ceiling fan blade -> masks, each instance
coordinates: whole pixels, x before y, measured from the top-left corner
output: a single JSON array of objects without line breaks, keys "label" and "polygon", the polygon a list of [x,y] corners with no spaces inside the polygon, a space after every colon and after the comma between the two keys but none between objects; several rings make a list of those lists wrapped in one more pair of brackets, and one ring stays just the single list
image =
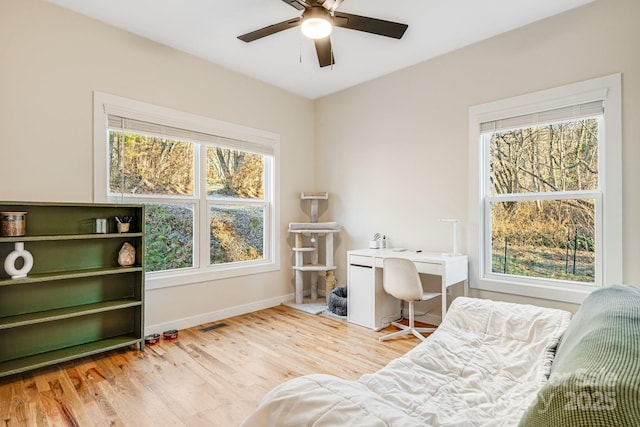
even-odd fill
[{"label": "ceiling fan blade", "polygon": [[276,33],[290,28],[295,27],[300,25],[301,21],[299,17],[292,19],[268,26],[258,30],[236,37],[239,39],[246,42],[250,42]]},{"label": "ceiling fan blade", "polygon": [[306,6],[303,1],[293,0],[282,0],[282,1],[295,8],[298,10],[305,10]]},{"label": "ceiling fan blade", "polygon": [[401,39],[409,25],[388,21],[335,11],[334,25],[340,27],[356,30],[398,39]]},{"label": "ceiling fan blade", "polygon": [[313,40],[315,45],[319,63],[320,67],[323,67],[335,64],[330,37],[327,37],[320,39]]}]

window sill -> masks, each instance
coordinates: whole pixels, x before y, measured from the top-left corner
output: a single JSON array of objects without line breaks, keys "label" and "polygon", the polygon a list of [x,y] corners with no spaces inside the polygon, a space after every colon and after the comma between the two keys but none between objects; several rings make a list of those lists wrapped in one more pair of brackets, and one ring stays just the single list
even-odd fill
[{"label": "window sill", "polygon": [[528,297],[579,304],[594,290],[599,287],[595,285],[565,285],[560,282],[546,284],[538,283],[530,283],[518,282],[518,278],[515,277],[509,280],[482,279],[476,284],[471,284],[470,287],[474,289],[504,293]]},{"label": "window sill", "polygon": [[250,275],[277,271],[281,268],[274,261],[262,264],[250,266],[232,266],[224,268],[196,269],[186,269],[172,272],[154,273],[146,273],[145,290],[152,290],[199,283]]}]

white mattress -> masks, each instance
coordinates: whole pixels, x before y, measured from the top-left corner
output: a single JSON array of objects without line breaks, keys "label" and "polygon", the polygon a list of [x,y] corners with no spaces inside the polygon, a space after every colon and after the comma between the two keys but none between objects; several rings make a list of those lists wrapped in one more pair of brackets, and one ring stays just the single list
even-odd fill
[{"label": "white mattress", "polygon": [[516,426],[527,407],[532,404],[538,390],[547,380],[555,346],[570,320],[570,312],[531,306],[459,297],[453,302],[442,325],[426,340],[405,355],[391,362],[376,373],[364,375],[357,381],[348,381],[330,375],[314,374],[287,381],[269,392],[255,411],[242,423],[244,427],[269,426],[287,427],[314,426],[492,426]]}]

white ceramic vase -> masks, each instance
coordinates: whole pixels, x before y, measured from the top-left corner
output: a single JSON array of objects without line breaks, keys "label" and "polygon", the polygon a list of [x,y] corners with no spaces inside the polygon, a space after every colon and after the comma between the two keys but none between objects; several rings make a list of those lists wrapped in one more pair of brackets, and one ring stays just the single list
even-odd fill
[{"label": "white ceramic vase", "polygon": [[[8,254],[4,262],[4,270],[14,279],[26,277],[28,272],[33,268],[33,257],[31,253],[24,249],[24,242],[16,242],[14,251]],[[23,258],[23,266],[18,270],[15,265],[16,261],[20,258]]]}]

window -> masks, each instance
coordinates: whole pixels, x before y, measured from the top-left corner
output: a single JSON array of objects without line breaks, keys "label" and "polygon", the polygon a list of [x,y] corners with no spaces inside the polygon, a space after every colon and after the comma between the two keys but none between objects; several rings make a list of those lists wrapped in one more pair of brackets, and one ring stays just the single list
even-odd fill
[{"label": "window", "polygon": [[274,270],[278,268],[278,241],[275,236],[277,212],[275,200],[277,179],[276,168],[278,139],[276,135],[96,92],[94,104],[95,134],[95,199],[99,201],[146,204],[145,266],[149,287],[161,287]]},{"label": "window", "polygon": [[472,286],[483,289],[578,303],[593,288],[620,281],[622,272],[621,264],[620,77],[616,75],[470,108],[471,165],[478,168],[473,172],[478,179],[472,184],[471,237]]}]

